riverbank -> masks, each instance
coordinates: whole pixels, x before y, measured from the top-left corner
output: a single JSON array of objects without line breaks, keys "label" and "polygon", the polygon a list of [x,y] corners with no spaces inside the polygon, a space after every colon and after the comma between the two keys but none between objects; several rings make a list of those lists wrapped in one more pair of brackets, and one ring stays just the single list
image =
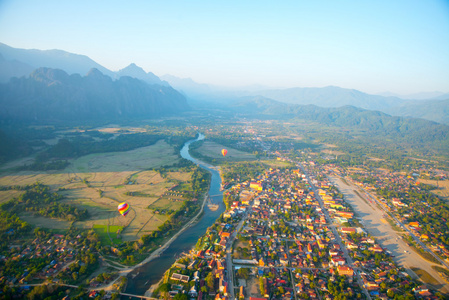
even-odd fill
[{"label": "riverbank", "polygon": [[[208,192],[202,200],[201,208],[194,218],[184,225],[181,230],[154,253],[143,262],[134,267],[134,271],[128,275],[128,278],[132,277],[129,282],[126,292],[132,294],[140,295],[147,294],[150,287],[158,283],[163,276],[164,272],[169,269],[176,260],[180,253],[189,252],[195,245],[198,240],[225,210],[220,189],[222,181],[219,172],[216,167],[204,163],[191,157],[189,153],[190,144],[205,137],[201,135],[197,139],[186,142],[180,153],[182,157],[191,161],[212,174]],[[212,210],[206,203],[207,197],[211,197],[213,203],[218,205],[218,210]]]},{"label": "riverbank", "polygon": [[[194,223],[204,211],[204,208],[208,199],[211,196],[207,193],[203,196],[203,200],[200,211],[199,212],[195,217],[184,226],[182,228],[177,234],[170,239],[170,243],[168,243],[164,244],[164,248],[166,249],[176,237],[180,235],[180,234]],[[148,297],[152,297],[153,292],[163,283],[164,283],[164,279],[165,275],[163,275],[161,279],[156,283],[150,286],[150,288],[145,292],[144,296]],[[218,167],[202,163],[207,168],[212,169],[218,172],[220,176],[220,180],[221,178],[222,173],[221,171],[221,167],[218,166]],[[209,191],[211,187],[211,183],[210,182],[207,190]],[[151,261],[151,259],[147,261]]]},{"label": "riverbank", "polygon": [[[208,194],[206,193],[203,198],[203,201],[200,209],[198,213],[187,223],[162,246],[151,253],[148,257],[138,264],[132,266],[121,268],[115,266],[110,266],[119,269],[119,276],[114,280],[107,285],[94,288],[95,290],[102,289],[107,290],[111,290],[112,287],[120,277],[126,276],[137,268],[142,267],[146,264],[150,262],[154,259],[159,257],[171,244],[179,235],[196,222],[203,212],[205,205],[207,201]],[[144,294],[147,296],[147,293]]]}]

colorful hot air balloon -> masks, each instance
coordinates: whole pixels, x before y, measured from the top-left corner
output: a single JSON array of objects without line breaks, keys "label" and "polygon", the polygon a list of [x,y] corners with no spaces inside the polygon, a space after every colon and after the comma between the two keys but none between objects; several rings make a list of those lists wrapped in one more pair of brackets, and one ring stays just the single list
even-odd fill
[{"label": "colorful hot air balloon", "polygon": [[226,155],[228,151],[225,149],[221,149],[223,150],[221,152],[223,156],[227,156]]},{"label": "colorful hot air balloon", "polygon": [[129,208],[129,205],[125,202],[118,204],[118,211],[124,216],[126,216],[128,214],[130,206]]}]

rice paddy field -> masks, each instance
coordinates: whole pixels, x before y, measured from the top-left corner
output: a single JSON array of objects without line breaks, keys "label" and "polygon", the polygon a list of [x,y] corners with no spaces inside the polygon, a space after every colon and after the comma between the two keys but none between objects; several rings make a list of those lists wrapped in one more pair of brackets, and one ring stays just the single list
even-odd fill
[{"label": "rice paddy field", "polygon": [[[38,182],[49,186],[52,190],[64,195],[63,203],[89,210],[89,219],[81,221],[76,221],[73,225],[80,228],[93,229],[102,237],[102,241],[109,244],[118,242],[135,240],[156,229],[166,221],[168,217],[153,210],[161,210],[169,208],[173,210],[179,208],[188,193],[185,189],[189,186],[187,182],[191,179],[191,174],[187,172],[166,172],[163,177],[159,172],[150,169],[173,164],[178,162],[180,158],[175,152],[173,148],[161,140],[154,145],[137,149],[130,151],[87,155],[71,161],[69,166],[65,170],[56,172],[35,172],[25,171],[14,173],[4,170],[0,175],[0,186],[29,185]],[[66,221],[36,216],[30,213],[22,213],[18,215],[29,223],[38,227],[53,229],[68,229],[72,223]],[[24,191],[8,190],[0,192],[0,204],[20,195]],[[130,211],[126,216],[122,216],[117,210],[117,205],[122,202],[127,202],[130,206]],[[116,232],[121,227],[119,238]]]}]

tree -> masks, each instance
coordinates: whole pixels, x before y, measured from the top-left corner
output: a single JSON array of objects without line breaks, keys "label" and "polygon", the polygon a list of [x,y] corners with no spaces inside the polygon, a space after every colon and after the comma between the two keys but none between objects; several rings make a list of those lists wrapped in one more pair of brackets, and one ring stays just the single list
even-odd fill
[{"label": "tree", "polygon": [[214,280],[212,272],[211,272],[206,276],[205,280],[207,285],[209,289],[209,290],[213,290],[214,288]]},{"label": "tree", "polygon": [[159,287],[159,291],[162,292],[168,292],[170,291],[170,287],[171,287],[170,283],[164,283]]},{"label": "tree", "polygon": [[175,300],[188,300],[188,296],[185,294],[180,293],[176,294],[173,298]]},{"label": "tree", "polygon": [[260,277],[259,280],[259,286],[261,295],[264,295],[265,293],[264,281],[263,277]]},{"label": "tree", "polygon": [[247,279],[248,279],[249,275],[249,269],[247,268],[241,268],[237,271],[237,275],[242,278]]}]

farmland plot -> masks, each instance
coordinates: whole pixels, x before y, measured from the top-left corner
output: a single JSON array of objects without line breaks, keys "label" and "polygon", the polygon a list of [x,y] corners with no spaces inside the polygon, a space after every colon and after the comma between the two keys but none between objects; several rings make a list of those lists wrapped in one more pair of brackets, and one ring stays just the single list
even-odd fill
[{"label": "farmland plot", "polygon": [[[62,202],[79,208],[88,210],[89,216],[87,220],[77,221],[72,224],[76,227],[88,229],[95,228],[100,232],[104,228],[122,228],[120,232],[120,239],[124,241],[135,240],[155,230],[168,219],[167,215],[155,213],[151,206],[159,200],[159,205],[175,210],[182,205],[183,196],[173,197],[165,197],[166,193],[175,188],[182,189],[189,186],[188,182],[191,176],[190,172],[165,172],[163,177],[159,172],[150,169],[177,163],[180,159],[171,146],[161,140],[154,145],[124,152],[119,152],[87,155],[71,161],[70,165],[63,171],[41,172],[33,172],[27,171],[4,174],[0,179],[0,186],[29,185],[40,182],[64,196]],[[42,217],[29,213],[23,213],[19,216],[31,224],[42,228],[57,229],[65,229],[70,228],[71,222]],[[5,202],[20,195],[22,191],[12,190],[0,191],[0,202]],[[124,217],[118,213],[117,207],[120,202],[127,202],[131,207],[128,215]],[[116,235],[113,241],[117,241]]]}]

